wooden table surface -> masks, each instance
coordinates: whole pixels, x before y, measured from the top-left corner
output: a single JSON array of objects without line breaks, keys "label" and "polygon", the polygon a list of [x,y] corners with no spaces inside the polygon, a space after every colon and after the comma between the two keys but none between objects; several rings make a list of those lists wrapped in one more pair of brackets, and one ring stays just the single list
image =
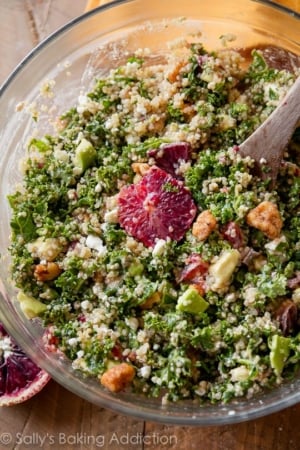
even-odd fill
[{"label": "wooden table surface", "polygon": [[[182,450],[300,450],[300,404],[264,418],[238,424],[215,427],[183,427],[158,424],[123,416],[96,406],[67,391],[52,380],[43,391],[30,400],[18,406],[0,409],[0,449],[68,449],[102,449],[157,450],[171,449]],[[13,68],[32,47],[54,30],[72,18],[79,15],[85,8],[87,0],[0,0],[0,84]]]}]

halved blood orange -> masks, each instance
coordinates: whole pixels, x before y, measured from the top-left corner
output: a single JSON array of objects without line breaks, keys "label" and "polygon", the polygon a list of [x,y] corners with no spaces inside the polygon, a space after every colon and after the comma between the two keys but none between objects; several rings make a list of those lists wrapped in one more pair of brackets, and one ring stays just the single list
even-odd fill
[{"label": "halved blood orange", "polygon": [[194,220],[197,209],[190,192],[184,185],[182,181],[175,178],[160,168],[153,166],[138,183],[125,186],[121,189],[118,198],[118,203],[119,209],[118,213],[120,226],[124,228],[126,232],[141,242],[148,247],[154,246],[157,239],[165,239],[170,238],[171,240],[178,241],[182,239]]},{"label": "halved blood orange", "polygon": [[14,340],[5,330],[2,324],[0,322],[0,406],[9,406],[23,402],[34,396],[36,394],[45,386],[50,379],[50,376],[43,370],[36,365],[20,348]]}]

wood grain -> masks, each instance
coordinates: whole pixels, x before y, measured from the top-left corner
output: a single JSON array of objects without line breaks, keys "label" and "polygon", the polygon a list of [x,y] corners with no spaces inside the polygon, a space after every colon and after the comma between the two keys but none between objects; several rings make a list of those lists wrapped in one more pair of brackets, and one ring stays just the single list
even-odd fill
[{"label": "wood grain", "polygon": [[32,49],[35,46],[47,36],[67,22],[82,13],[86,5],[86,0],[17,0],[0,0],[0,39],[1,43],[0,48],[0,83],[6,78],[15,67]]},{"label": "wood grain", "polygon": [[147,422],[118,414],[91,404],[64,389],[52,380],[40,394],[23,404],[0,410],[0,433],[9,432],[12,437],[11,443],[5,447],[0,445],[0,449],[21,450],[25,448],[35,449],[39,448],[56,450],[60,448],[75,449],[95,449],[100,448],[112,450],[128,449],[133,450],[255,450],[299,450],[300,430],[298,424],[300,417],[300,404],[264,418],[238,424],[215,427],[203,427],[173,426]]}]

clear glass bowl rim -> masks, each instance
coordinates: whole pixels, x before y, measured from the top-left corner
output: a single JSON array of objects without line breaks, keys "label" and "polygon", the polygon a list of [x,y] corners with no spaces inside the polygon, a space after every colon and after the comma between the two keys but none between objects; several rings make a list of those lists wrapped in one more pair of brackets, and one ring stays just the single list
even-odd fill
[{"label": "clear glass bowl rim", "polygon": [[[241,422],[270,414],[296,404],[300,401],[300,380],[293,385],[291,393],[288,385],[278,389],[278,395],[272,400],[272,394],[268,394],[260,399],[255,399],[251,402],[247,402],[243,405],[221,405],[207,409],[199,408],[199,414],[188,408],[175,407],[170,409],[158,409],[157,405],[149,403],[149,405],[137,402],[132,402],[130,398],[120,398],[105,392],[95,396],[96,392],[93,387],[87,389],[84,379],[72,379],[58,360],[56,368],[52,360],[45,358],[45,354],[38,347],[33,336],[29,336],[25,324],[14,320],[14,310],[10,304],[9,295],[4,286],[3,280],[0,280],[0,295],[3,301],[0,306],[1,319],[13,337],[17,340],[32,359],[44,369],[49,372],[51,376],[63,386],[89,401],[98,405],[120,413],[151,421],[173,424],[204,426],[202,425],[221,425]],[[48,45],[58,37],[89,18],[99,14],[103,11],[128,3],[133,3],[137,0],[116,0],[113,2],[96,8],[74,19],[49,36],[27,55],[10,75],[0,88],[0,106],[3,95],[14,80],[30,62],[34,58],[46,49]],[[251,0],[257,3],[270,7],[299,20],[300,14],[296,13],[281,5],[269,1]],[[61,372],[57,373],[57,366]]]}]

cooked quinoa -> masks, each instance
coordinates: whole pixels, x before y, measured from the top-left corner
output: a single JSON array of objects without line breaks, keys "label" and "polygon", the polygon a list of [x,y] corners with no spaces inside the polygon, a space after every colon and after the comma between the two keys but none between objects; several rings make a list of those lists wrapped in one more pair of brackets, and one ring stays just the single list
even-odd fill
[{"label": "cooked quinoa", "polygon": [[[127,62],[97,80],[90,92],[79,96],[77,104],[59,119],[59,128],[56,133],[31,140],[28,146],[28,157],[24,165],[23,186],[8,197],[12,210],[11,231],[12,276],[19,291],[21,306],[29,316],[39,315],[47,330],[46,337],[48,349],[59,352],[71,361],[74,370],[95,378],[107,389],[114,392],[127,388],[147,396],[162,397],[163,402],[193,399],[203,402],[227,402],[236,397],[250,397],[267,388],[273,388],[298,372],[300,357],[300,336],[299,313],[300,298],[299,129],[295,133],[285,152],[275,188],[255,174],[254,160],[240,157],[239,146],[272,112],[296,79],[296,73],[269,67],[260,50],[253,50],[250,63],[246,65],[239,51],[224,48],[210,53],[199,43],[180,48],[171,48],[168,56],[153,64],[149,51],[141,50],[127,58]],[[133,205],[136,199],[139,203],[136,212]]]}]

